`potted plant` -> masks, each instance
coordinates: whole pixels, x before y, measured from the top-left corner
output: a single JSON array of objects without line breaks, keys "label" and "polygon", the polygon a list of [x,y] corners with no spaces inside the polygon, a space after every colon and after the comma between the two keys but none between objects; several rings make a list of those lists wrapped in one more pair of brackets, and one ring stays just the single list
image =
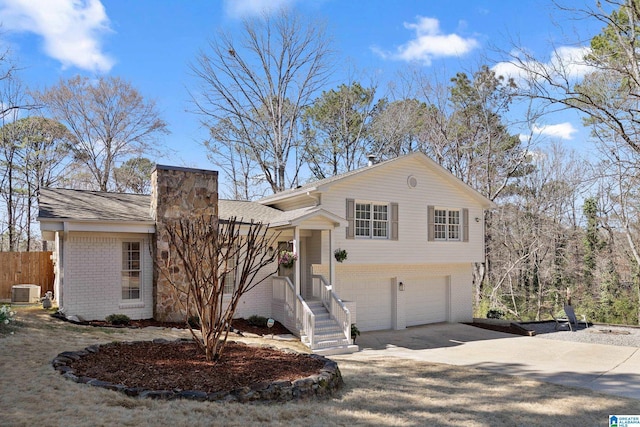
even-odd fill
[{"label": "potted plant", "polygon": [[297,260],[298,259],[298,255],[293,252],[284,250],[280,252],[279,257],[279,264],[285,268],[292,268]]},{"label": "potted plant", "polygon": [[347,259],[348,254],[346,250],[338,248],[334,252],[334,256],[336,260],[336,261],[341,263],[345,260]]},{"label": "potted plant", "polygon": [[355,324],[351,324],[351,337],[353,341],[354,345],[356,341],[356,337],[360,335],[360,331],[359,330]]}]

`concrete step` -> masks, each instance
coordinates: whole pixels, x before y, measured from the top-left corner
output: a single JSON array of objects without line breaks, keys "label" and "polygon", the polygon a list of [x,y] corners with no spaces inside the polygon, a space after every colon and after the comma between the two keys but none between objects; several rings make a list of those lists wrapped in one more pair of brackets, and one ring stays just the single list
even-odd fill
[{"label": "concrete step", "polygon": [[337,346],[315,349],[317,350],[313,350],[313,353],[325,356],[337,355],[342,354],[350,354],[359,351],[359,347],[356,345],[340,345],[342,346]]}]

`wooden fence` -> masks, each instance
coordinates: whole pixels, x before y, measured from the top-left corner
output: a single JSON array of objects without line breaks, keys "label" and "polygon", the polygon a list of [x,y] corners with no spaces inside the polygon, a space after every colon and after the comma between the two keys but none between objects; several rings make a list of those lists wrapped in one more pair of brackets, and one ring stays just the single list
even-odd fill
[{"label": "wooden fence", "polygon": [[53,263],[51,259],[52,252],[0,252],[0,300],[11,300],[12,286],[18,284],[35,284],[41,286],[41,293],[54,290],[54,276]]}]

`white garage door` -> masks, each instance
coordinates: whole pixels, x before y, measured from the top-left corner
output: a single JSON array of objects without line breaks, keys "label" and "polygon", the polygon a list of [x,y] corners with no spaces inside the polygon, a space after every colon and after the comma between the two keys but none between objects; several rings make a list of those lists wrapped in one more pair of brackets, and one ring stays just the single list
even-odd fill
[{"label": "white garage door", "polygon": [[447,321],[448,303],[448,299],[447,286],[448,280],[447,276],[433,276],[412,280],[408,280],[405,284],[405,307],[406,325],[411,326],[427,324]]}]

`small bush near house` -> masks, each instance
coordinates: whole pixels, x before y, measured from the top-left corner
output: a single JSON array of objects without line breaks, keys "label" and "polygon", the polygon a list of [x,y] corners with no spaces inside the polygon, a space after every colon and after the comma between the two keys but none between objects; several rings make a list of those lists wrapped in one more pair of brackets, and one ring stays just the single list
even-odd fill
[{"label": "small bush near house", "polygon": [[354,324],[351,324],[351,337],[355,343],[356,338],[360,335],[360,331],[358,327]]},{"label": "small bush near house", "polygon": [[0,332],[6,331],[9,324],[15,321],[15,311],[12,311],[10,305],[2,305],[0,308]]},{"label": "small bush near house", "polygon": [[486,317],[489,319],[500,319],[504,317],[504,313],[500,310],[494,309],[490,309],[492,310],[488,310],[487,313]]},{"label": "small bush near house", "polygon": [[107,316],[105,320],[109,323],[113,325],[129,325],[131,320],[127,315],[121,314],[112,314],[108,316]]},{"label": "small bush near house", "polygon": [[253,326],[262,327],[266,327],[267,325],[267,321],[268,319],[262,316],[255,315],[251,315],[247,320],[248,323]]},{"label": "small bush near house", "polygon": [[188,318],[187,322],[190,327],[194,329],[199,329],[201,325],[199,316],[195,315],[193,315]]}]

